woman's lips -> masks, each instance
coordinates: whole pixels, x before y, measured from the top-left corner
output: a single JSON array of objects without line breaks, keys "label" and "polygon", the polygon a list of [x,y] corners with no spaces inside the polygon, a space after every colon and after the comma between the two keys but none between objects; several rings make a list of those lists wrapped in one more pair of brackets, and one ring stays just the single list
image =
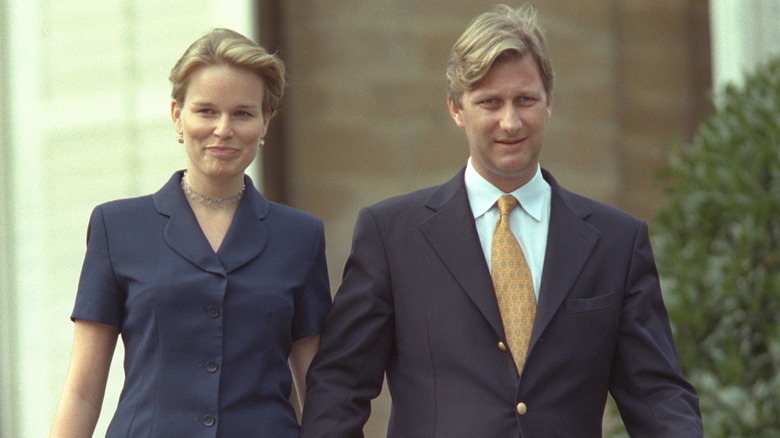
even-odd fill
[{"label": "woman's lips", "polygon": [[224,156],[231,155],[236,153],[240,150],[235,148],[222,146],[212,146],[205,148],[209,151],[217,155]]}]

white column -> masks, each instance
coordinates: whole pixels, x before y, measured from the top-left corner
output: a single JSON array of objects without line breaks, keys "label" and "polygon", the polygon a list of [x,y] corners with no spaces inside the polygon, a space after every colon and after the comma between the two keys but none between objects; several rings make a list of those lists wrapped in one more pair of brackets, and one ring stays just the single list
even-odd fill
[{"label": "white column", "polygon": [[[4,277],[0,311],[13,317],[0,322],[2,416],[1,437],[47,437],[67,370],[74,325],[69,321],[84,253],[87,221],[94,205],[110,200],[155,192],[176,170],[186,166],[186,156],[176,140],[169,114],[170,86],[167,79],[171,67],[193,40],[214,27],[229,27],[252,37],[253,17],[250,0],[157,0],[153,2],[122,0],[95,2],[88,0],[7,0],[1,36],[9,38],[1,57],[9,76],[0,78],[5,108],[3,142],[0,163],[10,169],[9,192],[0,197],[1,236],[8,236],[0,255]],[[123,378],[121,341],[112,367],[102,415],[94,436],[104,436],[121,388]]]},{"label": "white column", "polygon": [[743,75],[774,56],[780,56],[780,0],[710,0],[710,18],[712,33],[713,82],[716,90],[721,88],[728,82],[741,84]]}]

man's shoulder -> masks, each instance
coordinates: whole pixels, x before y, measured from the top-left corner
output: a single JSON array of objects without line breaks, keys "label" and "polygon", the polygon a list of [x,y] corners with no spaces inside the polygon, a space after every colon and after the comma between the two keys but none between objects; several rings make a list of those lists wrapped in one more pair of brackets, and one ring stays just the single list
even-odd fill
[{"label": "man's shoulder", "polygon": [[618,240],[624,239],[634,235],[640,230],[647,227],[645,221],[615,206],[575,193],[567,192],[566,206],[571,206],[573,202],[577,202],[586,209],[587,213],[579,216],[588,224],[602,231],[604,236],[609,236]]},{"label": "man's shoulder", "polygon": [[441,184],[423,188],[386,198],[367,207],[372,210],[381,211],[404,210],[415,207],[436,209],[453,199],[461,190],[465,190],[465,186],[463,180],[463,169],[448,181]]},{"label": "man's shoulder", "polygon": [[462,182],[458,183],[458,176],[443,184],[424,188],[386,198],[361,209],[359,221],[370,218],[380,227],[390,229],[405,229],[409,227],[415,227],[437,213],[449,203],[463,201],[463,208],[467,209],[468,204]]},{"label": "man's shoulder", "polygon": [[369,209],[381,211],[399,209],[405,209],[414,206],[423,206],[437,189],[442,186],[432,186],[397,195],[386,198],[368,206]]},{"label": "man's shoulder", "polygon": [[591,220],[612,222],[633,223],[642,222],[642,220],[622,209],[618,207],[582,194],[571,191],[561,186],[547,173],[546,177],[552,189],[552,201],[554,206],[558,201],[581,217],[587,217]]}]

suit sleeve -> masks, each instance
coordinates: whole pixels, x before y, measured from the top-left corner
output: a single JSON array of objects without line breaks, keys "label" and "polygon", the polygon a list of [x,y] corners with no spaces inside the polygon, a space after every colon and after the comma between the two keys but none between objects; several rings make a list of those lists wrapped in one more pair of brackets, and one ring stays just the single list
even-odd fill
[{"label": "suit sleeve", "polygon": [[370,403],[381,391],[385,372],[393,343],[393,314],[392,291],[387,259],[381,234],[370,209],[363,209],[358,216],[353,238],[352,250],[345,268],[342,284],[334,299],[333,307],[325,323],[320,349],[310,369],[307,380],[307,392],[302,420],[301,438],[337,437],[342,438],[363,437],[362,429],[370,414]]},{"label": "suit sleeve", "polygon": [[87,248],[80,277],[74,309],[71,315],[71,319],[83,319],[120,327],[122,324],[125,294],[116,277],[114,272],[103,210],[100,206],[94,209],[90,217],[87,240]]},{"label": "suit sleeve", "polygon": [[642,223],[636,234],[632,258],[626,282],[621,330],[611,376],[610,390],[615,400],[629,434],[633,437],[702,437],[702,427],[697,395],[694,389],[683,377],[678,362],[667,312],[663,302],[658,275],[649,239],[646,224]]},{"label": "suit sleeve", "polygon": [[302,288],[295,296],[295,312],[293,322],[292,337],[294,341],[309,336],[320,334],[323,322],[331,306],[331,298],[325,250],[324,225],[318,219],[313,235],[314,242],[308,275]]}]

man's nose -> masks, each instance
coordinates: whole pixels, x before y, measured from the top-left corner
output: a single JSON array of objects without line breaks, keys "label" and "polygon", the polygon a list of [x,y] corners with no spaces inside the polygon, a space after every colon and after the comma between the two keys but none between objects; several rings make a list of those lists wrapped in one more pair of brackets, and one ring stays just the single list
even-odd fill
[{"label": "man's nose", "polygon": [[523,124],[522,122],[521,113],[520,109],[513,105],[507,105],[502,112],[500,124],[502,129],[507,132],[511,133],[516,131],[521,128]]}]

